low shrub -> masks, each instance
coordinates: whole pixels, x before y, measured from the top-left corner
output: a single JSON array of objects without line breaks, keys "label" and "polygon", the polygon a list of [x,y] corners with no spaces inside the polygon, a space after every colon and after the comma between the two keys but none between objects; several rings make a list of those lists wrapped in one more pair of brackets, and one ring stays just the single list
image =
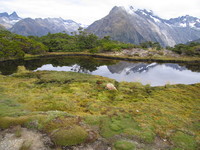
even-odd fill
[{"label": "low shrub", "polygon": [[52,139],[56,145],[63,146],[67,146],[79,144],[84,143],[87,138],[88,134],[82,127],[75,125],[68,128],[60,129],[52,132]]}]

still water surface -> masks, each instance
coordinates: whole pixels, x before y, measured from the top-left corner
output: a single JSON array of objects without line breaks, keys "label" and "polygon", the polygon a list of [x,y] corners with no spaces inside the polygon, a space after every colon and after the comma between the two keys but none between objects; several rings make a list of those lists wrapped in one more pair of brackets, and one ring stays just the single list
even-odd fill
[{"label": "still water surface", "polygon": [[66,71],[71,71],[75,72],[86,73],[94,75],[98,75],[111,78],[120,81],[136,82],[140,82],[145,85],[146,84],[150,84],[151,86],[155,86],[168,84],[187,84],[200,83],[200,64],[186,64],[164,63],[161,64],[154,62],[149,63],[145,62],[132,62],[112,60],[91,58],[92,57],[56,57],[52,58],[46,58],[30,60],[26,61],[22,60],[14,61],[0,62],[0,70],[3,74],[8,75],[13,73],[17,71],[17,66],[24,65],[26,69],[34,71],[43,70]]}]

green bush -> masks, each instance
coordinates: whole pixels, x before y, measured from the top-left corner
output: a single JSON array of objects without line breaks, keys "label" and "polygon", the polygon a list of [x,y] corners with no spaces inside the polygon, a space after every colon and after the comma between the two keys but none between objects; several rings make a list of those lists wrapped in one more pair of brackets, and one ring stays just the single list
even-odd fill
[{"label": "green bush", "polygon": [[39,54],[43,53],[47,51],[47,47],[41,43],[27,37],[26,37],[12,33],[8,31],[0,30],[0,59],[13,58],[23,58],[25,54],[25,53],[30,54]]}]

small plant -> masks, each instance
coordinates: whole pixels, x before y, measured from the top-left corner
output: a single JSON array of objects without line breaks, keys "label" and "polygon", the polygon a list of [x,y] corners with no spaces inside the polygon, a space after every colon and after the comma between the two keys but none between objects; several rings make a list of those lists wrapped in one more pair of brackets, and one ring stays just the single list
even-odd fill
[{"label": "small plant", "polygon": [[28,141],[24,141],[19,149],[20,150],[30,150],[31,148],[32,142]]},{"label": "small plant", "polygon": [[52,133],[52,138],[56,145],[63,146],[68,146],[73,145],[80,144],[84,142],[85,142],[86,138],[87,138],[88,134],[82,127],[75,125],[73,126],[72,126],[66,129],[59,129],[55,131],[52,131],[55,133]]},{"label": "small plant", "polygon": [[22,136],[22,131],[21,126],[17,126],[15,129],[15,136],[18,137],[18,138]]},{"label": "small plant", "polygon": [[116,142],[115,141],[114,148],[116,150],[135,150],[136,146],[135,148],[135,144],[124,140],[120,140]]}]

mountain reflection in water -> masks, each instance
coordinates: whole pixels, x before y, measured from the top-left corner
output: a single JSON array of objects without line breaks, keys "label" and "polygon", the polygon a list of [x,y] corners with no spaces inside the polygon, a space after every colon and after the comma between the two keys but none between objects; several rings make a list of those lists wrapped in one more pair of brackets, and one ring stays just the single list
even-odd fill
[{"label": "mountain reflection in water", "polygon": [[85,73],[107,77],[114,79],[118,81],[136,82],[140,82],[143,84],[151,84],[152,86],[165,85],[166,83],[175,84],[191,84],[200,82],[200,65],[196,63],[197,64],[184,64],[166,63],[160,64],[155,62],[151,63],[141,62],[132,62],[112,60],[104,59],[100,59],[89,57],[54,57],[50,58],[46,58],[29,60],[25,61],[26,60],[20,60],[0,62],[0,69],[1,73],[5,75],[9,75],[17,71],[17,67],[23,65],[29,70],[35,71],[40,70],[68,71],[78,72],[81,73]]}]

